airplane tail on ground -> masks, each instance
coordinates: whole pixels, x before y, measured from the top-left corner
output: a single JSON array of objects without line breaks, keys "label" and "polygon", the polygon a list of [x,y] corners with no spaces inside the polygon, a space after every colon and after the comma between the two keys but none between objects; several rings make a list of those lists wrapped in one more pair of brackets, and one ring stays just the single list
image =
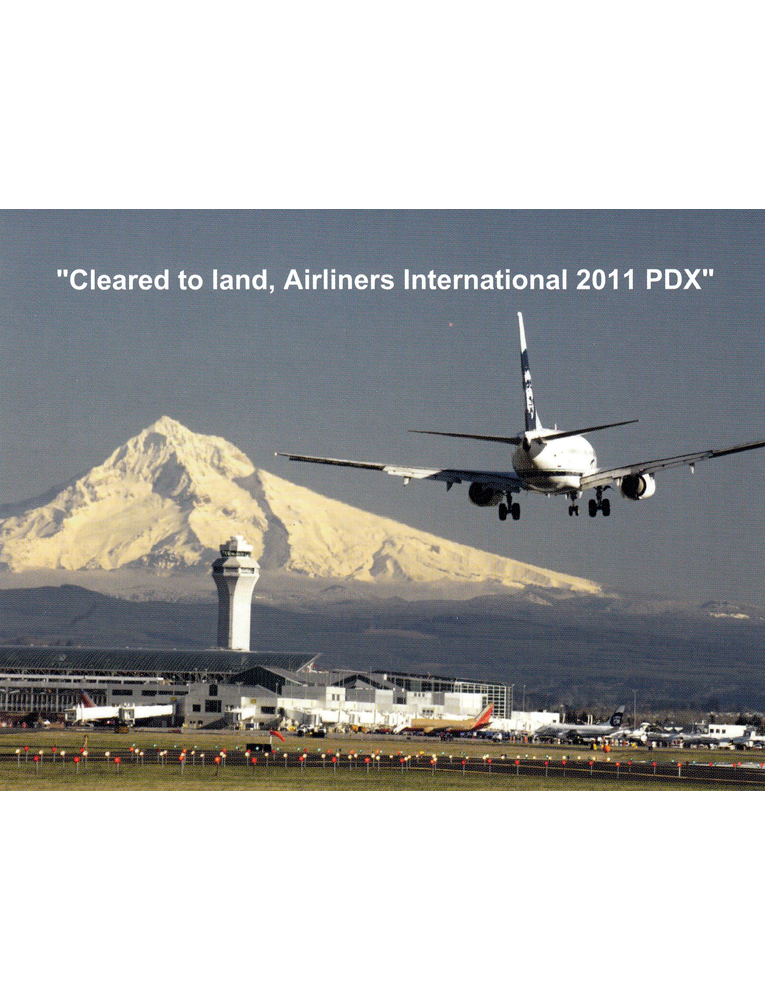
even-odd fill
[{"label": "airplane tail on ground", "polygon": [[86,691],[82,689],[80,701],[81,705],[88,708],[92,708],[96,707],[95,703]]},{"label": "airplane tail on ground", "polygon": [[488,725],[492,717],[494,706],[491,702],[487,707],[476,719],[473,728],[475,729],[482,728]]},{"label": "airplane tail on ground", "polygon": [[542,426],[535,407],[526,340],[522,313],[518,312],[522,377],[525,400],[525,431],[539,430]]},{"label": "airplane tail on ground", "polygon": [[616,727],[620,727],[625,711],[625,705],[621,705],[617,710],[611,717],[609,721],[609,725]]}]

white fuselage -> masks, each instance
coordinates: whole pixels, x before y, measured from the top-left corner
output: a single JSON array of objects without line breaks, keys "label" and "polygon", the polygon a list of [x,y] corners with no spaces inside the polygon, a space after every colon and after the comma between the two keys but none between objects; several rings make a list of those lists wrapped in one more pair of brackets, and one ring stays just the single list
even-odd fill
[{"label": "white fuselage", "polygon": [[547,432],[541,428],[537,431],[527,432],[524,442],[516,448],[512,460],[514,469],[529,489],[544,493],[567,493],[578,490],[581,477],[595,472],[597,468],[595,450],[583,436],[573,436],[545,442],[537,436]]}]

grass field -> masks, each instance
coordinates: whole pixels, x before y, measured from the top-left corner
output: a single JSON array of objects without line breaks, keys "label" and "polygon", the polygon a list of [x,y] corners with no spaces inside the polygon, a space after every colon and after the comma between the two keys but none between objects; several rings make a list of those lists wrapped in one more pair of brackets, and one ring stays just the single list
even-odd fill
[{"label": "grass field", "polygon": [[[677,764],[728,764],[744,760],[765,763],[762,751],[743,753],[724,751],[619,748],[608,753],[564,746],[491,744],[485,741],[465,740],[446,743],[422,737],[410,738],[344,733],[322,741],[286,734],[286,742],[274,740],[274,753],[267,768],[261,755],[257,767],[234,763],[253,734],[223,731],[183,733],[160,730],[136,730],[125,735],[103,730],[49,729],[32,731],[14,730],[0,733],[0,790],[163,790],[400,790],[485,790],[689,790],[731,788],[731,768],[690,769],[680,777],[673,771]],[[633,764],[649,765],[654,760],[660,765],[657,776],[638,777],[630,773]],[[327,754],[322,766],[314,756],[314,763],[302,767],[296,763],[296,754]],[[381,756],[380,767],[364,765],[364,756]],[[154,762],[158,750],[167,750],[164,766]],[[228,759],[217,767],[213,759],[225,750]],[[590,759],[598,762],[593,776],[587,767]],[[398,764],[400,755],[411,759],[403,768]],[[290,753],[289,766],[284,767],[283,754]],[[563,756],[568,764],[564,774],[560,765]],[[549,761],[549,773],[542,772],[545,759]],[[464,773],[459,766],[463,759],[468,763]],[[431,756],[436,756],[436,768],[431,767]],[[759,778],[750,769],[746,777]],[[178,757],[185,751],[183,768]],[[488,757],[494,762],[488,774]],[[143,750],[150,761],[136,753]],[[508,765],[518,759],[519,767]]]},{"label": "grass field", "polygon": [[152,764],[141,767],[123,766],[117,775],[114,765],[88,765],[87,772],[81,767],[77,775],[74,764],[47,766],[37,775],[25,769],[17,771],[15,765],[0,767],[0,787],[7,791],[245,791],[529,791],[584,790],[590,791],[629,790],[696,790],[715,787],[707,784],[659,779],[626,780],[573,778],[527,776],[514,777],[476,774],[445,773],[382,771],[339,771],[333,775],[332,770],[287,768],[273,767],[269,769],[220,768],[217,776],[215,767],[186,767],[182,776],[178,767],[162,768]]}]

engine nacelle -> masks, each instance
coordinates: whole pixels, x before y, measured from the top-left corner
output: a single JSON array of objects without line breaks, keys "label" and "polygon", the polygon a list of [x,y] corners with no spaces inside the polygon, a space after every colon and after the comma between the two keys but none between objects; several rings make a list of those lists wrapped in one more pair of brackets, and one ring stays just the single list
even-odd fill
[{"label": "engine nacelle", "polygon": [[647,498],[653,495],[656,490],[656,485],[654,477],[648,473],[641,474],[631,474],[625,477],[621,480],[620,489],[623,496],[627,499],[635,501]]},{"label": "engine nacelle", "polygon": [[503,496],[503,492],[492,487],[474,481],[470,486],[468,494],[470,501],[474,504],[480,507],[488,507],[498,505]]}]

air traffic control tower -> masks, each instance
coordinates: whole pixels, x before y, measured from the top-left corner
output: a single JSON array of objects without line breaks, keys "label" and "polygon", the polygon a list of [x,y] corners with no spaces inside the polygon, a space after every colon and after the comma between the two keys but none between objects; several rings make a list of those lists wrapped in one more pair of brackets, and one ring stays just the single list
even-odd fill
[{"label": "air traffic control tower", "polygon": [[252,547],[241,535],[236,535],[220,546],[221,555],[212,563],[212,572],[219,596],[218,617],[218,646],[226,649],[250,651],[250,628],[252,592],[259,577],[259,564],[251,557]]}]

